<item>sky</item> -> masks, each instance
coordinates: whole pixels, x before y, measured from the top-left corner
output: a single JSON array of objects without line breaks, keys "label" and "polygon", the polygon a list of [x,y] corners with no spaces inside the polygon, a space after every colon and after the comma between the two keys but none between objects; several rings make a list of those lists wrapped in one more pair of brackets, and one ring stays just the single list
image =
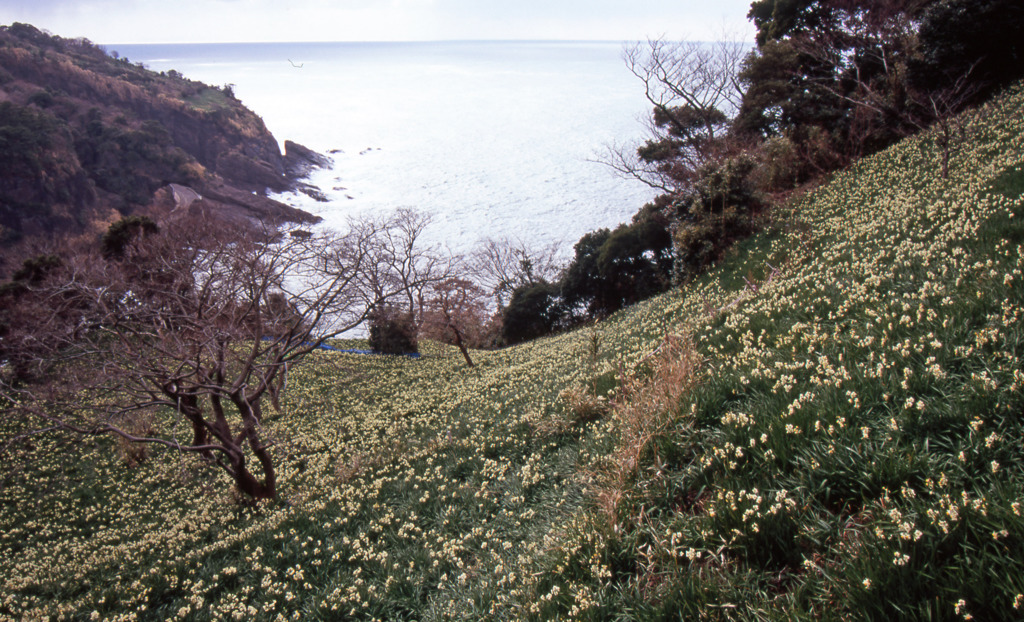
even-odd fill
[{"label": "sky", "polygon": [[655,37],[692,40],[731,39],[753,40],[754,27],[745,19],[751,0],[0,0],[0,24],[24,22],[66,38],[84,37],[97,44],[243,42],[488,40],[492,39],[595,40],[629,41]]}]

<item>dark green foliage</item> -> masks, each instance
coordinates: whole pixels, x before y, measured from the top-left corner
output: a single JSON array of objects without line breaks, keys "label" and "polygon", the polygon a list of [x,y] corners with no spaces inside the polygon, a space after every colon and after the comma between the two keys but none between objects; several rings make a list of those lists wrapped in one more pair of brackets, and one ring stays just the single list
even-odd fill
[{"label": "dark green foliage", "polygon": [[[733,131],[743,135],[753,134],[767,136],[779,135],[788,129],[807,124],[822,125],[835,124],[842,118],[845,107],[841,102],[811,87],[811,81],[819,71],[811,71],[810,59],[799,53],[791,42],[779,41],[769,41],[755,50],[745,59],[742,71],[739,77],[747,87],[738,113],[733,125]],[[824,73],[824,68],[820,68],[820,73]]]},{"label": "dark green foliage", "polygon": [[694,186],[694,195],[690,203],[689,212],[691,218],[700,219],[702,214],[709,214],[719,216],[727,212],[730,208],[750,210],[761,202],[753,185],[750,177],[756,165],[751,157],[743,154],[707,165],[700,172],[700,177]]},{"label": "dark green foliage", "polygon": [[43,152],[53,146],[53,134],[60,130],[61,123],[47,114],[31,108],[16,105],[10,102],[2,102],[0,106],[0,166],[4,171],[4,178],[17,174],[35,174],[39,172],[43,157]]},{"label": "dark green foliage", "polygon": [[417,329],[414,317],[411,313],[401,311],[394,306],[386,305],[377,309],[370,317],[369,334],[369,346],[375,352],[386,354],[408,354],[418,352],[418,344],[416,339]]},{"label": "dark green foliage", "polygon": [[144,216],[133,215],[122,219],[112,224],[102,238],[101,245],[103,256],[109,259],[118,259],[123,258],[129,245],[137,239],[158,233],[159,228],[153,220]]},{"label": "dark green foliage", "polygon": [[771,40],[751,53],[745,61],[740,77],[747,88],[733,127],[736,135],[762,137],[787,136],[801,149],[809,136],[821,137],[823,131],[826,138],[824,146],[827,151],[840,152],[849,147],[846,143],[850,125],[851,103],[838,94],[830,91],[837,79],[832,68],[800,51],[796,42]]},{"label": "dark green foliage", "polygon": [[9,322],[11,309],[16,306],[17,298],[27,293],[29,286],[41,282],[50,273],[64,264],[57,255],[41,255],[33,258],[26,259],[20,268],[14,272],[9,282],[0,285],[0,305],[4,310],[0,315],[0,335],[4,334]]},{"label": "dark green foliage", "polygon": [[502,338],[509,345],[531,340],[552,333],[564,318],[564,312],[559,301],[559,291],[557,285],[542,281],[535,284],[521,286],[514,291],[509,302],[503,313]]},{"label": "dark green foliage", "polygon": [[20,106],[7,101],[0,104],[0,225],[2,242],[19,239],[25,221],[43,221],[53,214],[53,204],[78,202],[89,192],[81,186],[85,179],[76,173],[74,161],[68,161],[70,136],[67,126],[47,112],[28,106]]},{"label": "dark green foliage", "polygon": [[636,150],[640,161],[653,165],[661,178],[657,187],[684,188],[691,183],[700,164],[715,159],[721,145],[723,136],[729,128],[730,120],[727,115],[713,105],[699,106],[686,104],[678,106],[655,105],[652,111],[652,121],[659,131]]},{"label": "dark green foliage", "polygon": [[969,72],[972,80],[981,84],[985,93],[1006,85],[1024,75],[1024,4],[1016,0],[951,0],[934,4],[924,14],[919,32],[921,49],[920,56],[912,65],[914,83],[920,88],[937,89],[950,87],[961,76]]},{"label": "dark green foliage", "polygon": [[660,140],[648,140],[636,150],[641,159],[647,162],[662,162],[667,161],[674,157],[682,145],[680,141],[668,139]]},{"label": "dark green foliage", "polygon": [[745,154],[704,167],[691,196],[679,204],[678,224],[674,235],[677,277],[684,280],[694,277],[714,262],[724,250],[737,240],[749,235],[755,231],[754,216],[765,206],[751,178],[757,163]]},{"label": "dark green foliage", "polygon": [[672,243],[665,223],[648,218],[629,225],[620,225],[601,247],[597,262],[599,270],[617,280],[630,281],[630,288],[635,291],[631,294],[622,294],[626,305],[663,290],[665,277],[670,274],[672,264],[670,248]]},{"label": "dark green foliage", "polygon": [[22,267],[17,270],[12,276],[12,280],[16,282],[37,283],[41,282],[46,276],[54,270],[62,266],[63,262],[59,256],[51,254],[49,255],[41,255],[24,261]]},{"label": "dark green foliage", "polygon": [[50,42],[51,37],[34,26],[24,23],[16,22],[8,26],[4,29],[18,38],[40,45],[45,45]]},{"label": "dark green foliage", "polygon": [[52,93],[47,90],[40,90],[29,97],[28,102],[29,104],[37,106],[40,108],[48,108],[54,104],[54,97]]},{"label": "dark green foliage", "polygon": [[757,42],[760,47],[768,42],[786,37],[793,33],[819,28],[825,20],[826,10],[822,3],[815,0],[755,0],[751,5],[748,15],[757,28]]},{"label": "dark green foliage", "polygon": [[607,307],[604,294],[609,288],[609,284],[602,278],[598,264],[601,248],[611,235],[610,229],[604,228],[584,235],[574,246],[575,256],[561,280],[561,296],[570,310],[584,309],[588,314],[599,314]]},{"label": "dark green foliage", "polygon": [[671,134],[684,138],[696,135],[709,128],[725,126],[728,122],[728,117],[722,112],[715,108],[699,108],[690,105],[667,108],[654,108],[653,119],[657,126],[667,128]]},{"label": "dark green foliage", "polygon": [[[815,140],[813,151],[820,153],[822,147],[841,156],[824,158],[833,168],[885,147],[917,128],[919,112],[909,92],[906,78],[915,47],[914,21],[931,1],[882,3],[857,0],[762,0],[753,4],[749,15],[758,27],[758,48],[746,59],[741,77],[747,88],[736,122],[736,131],[764,136],[787,135],[802,152],[805,138]],[[828,140],[821,143],[822,131]]]},{"label": "dark green foliage", "polygon": [[758,27],[757,48],[747,59],[741,77],[747,87],[734,129],[743,135],[786,136],[796,148],[799,168],[814,168],[826,173],[863,155],[873,153],[986,97],[995,90],[1024,75],[1024,5],[1014,0],[939,0],[876,2],[869,0],[760,0],[753,2],[749,15]]},{"label": "dark green foliage", "polygon": [[[810,34],[829,36],[842,32],[844,19],[851,14],[859,14],[873,20],[890,15],[897,14],[916,20],[929,5],[937,4],[939,0],[891,0],[887,2],[879,2],[875,0],[754,0],[748,15],[757,28],[756,42],[759,47],[771,41],[796,38]],[[846,32],[848,36],[854,33]]]},{"label": "dark green foliage", "polygon": [[[17,297],[23,294],[27,291],[26,285],[22,282],[13,280],[0,285],[0,301],[3,307],[7,307],[14,304]],[[0,337],[7,331],[9,322],[7,315],[9,309],[5,308],[0,313]]]},{"label": "dark green foliage", "polygon": [[652,119],[657,127],[665,130],[669,133],[664,139],[649,142],[638,150],[638,155],[644,160],[650,162],[668,160],[672,157],[678,157],[685,153],[704,154],[717,134],[728,128],[729,120],[727,115],[713,106],[703,107],[686,105],[670,107],[658,106],[653,108]]},{"label": "dark green foliage", "polygon": [[664,198],[641,209],[630,224],[622,224],[613,231],[605,228],[584,235],[574,246],[575,256],[557,283],[537,282],[521,286],[515,290],[509,303],[502,312],[502,337],[507,344],[515,344],[549,334],[559,328],[607,316],[625,307],[665,291],[671,286],[674,262],[670,230],[671,221],[666,215]]},{"label": "dark green foliage", "polygon": [[670,285],[672,269],[671,238],[664,220],[645,215],[630,225],[621,225],[613,231],[604,229],[585,235],[575,246],[576,253],[561,282],[563,301],[567,309],[575,313],[585,312],[587,317],[603,317],[624,307],[664,291]]}]

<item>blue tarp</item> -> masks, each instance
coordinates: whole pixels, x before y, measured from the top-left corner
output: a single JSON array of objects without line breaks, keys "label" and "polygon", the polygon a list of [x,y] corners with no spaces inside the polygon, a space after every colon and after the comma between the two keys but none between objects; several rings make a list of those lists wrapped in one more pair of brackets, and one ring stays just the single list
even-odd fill
[{"label": "blue tarp", "polygon": [[[346,353],[372,355],[385,355],[382,353],[369,350],[347,349],[341,349],[325,344],[321,344],[318,349],[321,349]],[[407,354],[398,354],[394,356],[405,356],[411,358],[420,358],[420,353],[409,353]]]},{"label": "blue tarp", "polygon": [[[369,355],[386,355],[382,353],[369,350],[347,349],[342,349],[326,344],[320,344],[317,349],[347,353]],[[393,356],[403,356],[411,358],[419,358],[422,356],[418,353],[409,353],[407,354],[402,354],[390,355]],[[270,341],[274,339],[271,337],[264,337],[263,341]],[[312,342],[307,342],[301,345],[311,345]]]}]

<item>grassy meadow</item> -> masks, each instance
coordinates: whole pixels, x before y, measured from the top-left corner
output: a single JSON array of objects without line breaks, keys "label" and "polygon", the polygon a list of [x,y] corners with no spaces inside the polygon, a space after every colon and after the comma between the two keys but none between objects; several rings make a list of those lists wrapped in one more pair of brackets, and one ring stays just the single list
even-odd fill
[{"label": "grassy meadow", "polygon": [[[474,353],[478,367],[466,367],[457,349],[428,343],[421,359],[318,352],[293,372],[280,413],[268,410],[267,430],[278,442],[281,499],[252,506],[237,500],[226,477],[188,456],[51,433],[18,443],[4,456],[0,504],[0,618],[88,620],[397,620],[860,619],[1024,620],[1024,258],[1024,90],[1019,88],[963,119],[964,139],[944,180],[933,136],[921,135],[865,160],[777,210],[767,230],[736,248],[717,268],[679,291],[634,306],[593,327],[500,351]],[[2,437],[16,433],[19,423],[3,420]]]}]

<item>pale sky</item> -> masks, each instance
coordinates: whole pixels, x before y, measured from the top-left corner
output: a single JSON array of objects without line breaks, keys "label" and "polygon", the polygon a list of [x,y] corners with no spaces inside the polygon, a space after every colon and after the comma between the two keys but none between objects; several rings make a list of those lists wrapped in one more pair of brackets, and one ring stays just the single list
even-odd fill
[{"label": "pale sky", "polygon": [[726,37],[753,40],[754,28],[746,19],[751,0],[0,0],[0,25],[25,22],[65,38],[85,37],[98,44],[192,42],[346,41],[393,41],[503,39],[633,40],[664,36],[671,39],[710,40]]}]

